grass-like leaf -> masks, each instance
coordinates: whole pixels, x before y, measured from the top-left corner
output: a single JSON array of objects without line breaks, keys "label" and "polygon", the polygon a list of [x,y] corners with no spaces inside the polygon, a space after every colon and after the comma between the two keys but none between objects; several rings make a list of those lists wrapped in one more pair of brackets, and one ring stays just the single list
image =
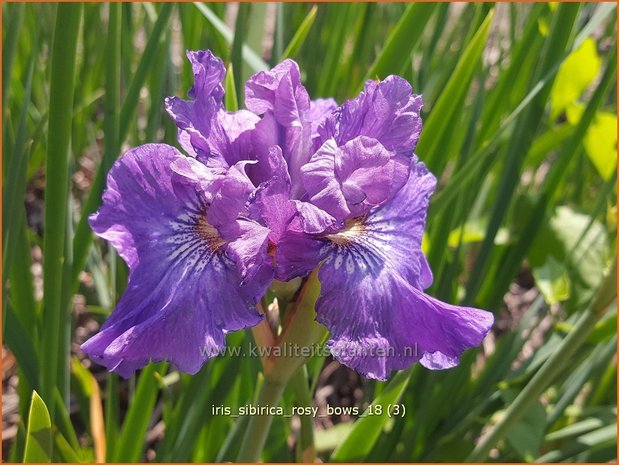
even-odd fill
[{"label": "grass-like leaf", "polygon": [[[206,19],[229,44],[232,44],[234,38],[234,34],[216,14],[208,7],[202,3],[195,3],[195,6]],[[242,49],[242,55],[245,62],[249,65],[253,72],[263,71],[269,68],[268,64],[261,58],[250,48],[247,45],[243,44]]]},{"label": "grass-like leaf", "polygon": [[42,349],[41,372],[41,393],[49,408],[54,419],[54,399],[53,394],[58,379],[57,375],[60,365],[64,361],[59,360],[59,334],[69,315],[61,305],[62,275],[64,261],[69,175],[69,164],[72,114],[74,90],[77,38],[80,25],[82,9],[81,4],[58,4],[51,72],[48,136],[48,146],[46,164],[45,231],[44,244],[44,301]]},{"label": "grass-like leaf", "polygon": [[24,457],[24,463],[46,463],[51,462],[52,454],[52,435],[50,415],[44,402],[35,390],[33,391],[30,412],[29,411],[27,434]]},{"label": "grass-like leaf", "polygon": [[[407,386],[410,378],[410,370],[406,370],[398,373],[389,383],[362,416],[355,424],[344,440],[340,443],[331,456],[331,460],[338,462],[363,461],[370,452],[374,444],[380,435],[387,421],[392,415],[390,410],[394,405],[398,405],[399,400]],[[380,410],[376,409],[380,406]]]},{"label": "grass-like leaf", "polygon": [[[437,5],[432,3],[415,2],[409,5],[400,20],[396,25],[388,38],[384,47],[372,65],[367,72],[364,79],[360,85],[361,88],[366,79],[384,78],[389,74],[400,74],[407,62],[406,53],[411,54],[422,34]],[[405,59],[402,58],[404,53]]]},{"label": "grass-like leaf", "polygon": [[318,9],[317,6],[313,6],[297,30],[284,51],[281,56],[281,60],[288,58],[293,58],[298,52],[303,45],[308,34],[314,23]]}]

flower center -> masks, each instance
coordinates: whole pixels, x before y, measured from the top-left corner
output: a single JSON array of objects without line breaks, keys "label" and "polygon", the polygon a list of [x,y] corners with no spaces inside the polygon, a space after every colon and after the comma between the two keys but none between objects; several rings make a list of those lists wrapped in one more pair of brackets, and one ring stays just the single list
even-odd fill
[{"label": "flower center", "polygon": [[213,226],[208,223],[205,214],[199,217],[195,227],[197,234],[206,242],[207,246],[211,251],[216,252],[224,245],[225,245],[227,241],[223,240],[220,235],[217,229]]},{"label": "flower center", "polygon": [[337,245],[342,246],[347,245],[352,242],[362,234],[366,230],[363,220],[364,218],[358,217],[347,220],[343,229],[337,233],[331,234],[324,236],[329,240]]}]

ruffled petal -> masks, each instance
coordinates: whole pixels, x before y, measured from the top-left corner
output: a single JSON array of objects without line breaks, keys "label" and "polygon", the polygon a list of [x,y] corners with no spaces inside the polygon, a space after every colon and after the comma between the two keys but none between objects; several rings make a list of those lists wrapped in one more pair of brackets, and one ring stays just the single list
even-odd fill
[{"label": "ruffled petal", "polygon": [[362,136],[349,141],[340,148],[340,155],[336,158],[335,169],[335,174],[342,186],[342,191],[348,202],[351,212],[355,215],[364,214],[372,208],[382,204],[393,196],[405,183],[409,174],[410,162],[409,158],[392,154],[377,140]]},{"label": "ruffled petal", "polygon": [[177,156],[169,165],[171,170],[174,174],[184,178],[186,182],[197,185],[203,193],[208,196],[208,202],[212,202],[212,195],[218,188],[222,180],[226,177],[227,169],[224,167],[208,167],[202,163],[191,157]]},{"label": "ruffled petal", "polygon": [[405,183],[408,177],[410,166],[410,158],[387,151],[376,139],[360,136],[338,147],[334,138],[327,140],[301,169],[303,185],[311,203],[341,221],[351,217],[364,215],[371,209],[388,201]]},{"label": "ruffled petal", "polygon": [[320,99],[312,100],[310,103],[310,110],[306,113],[305,117],[311,124],[311,134],[312,140],[318,136],[318,128],[324,121],[331,112],[337,108],[337,102],[332,98]]},{"label": "ruffled petal", "polygon": [[337,230],[340,225],[344,222],[326,212],[312,203],[309,202],[295,201],[294,202],[298,216],[298,222],[303,232],[309,234],[319,234]]},{"label": "ruffled petal", "polygon": [[98,333],[82,345],[82,349],[96,362],[126,378],[150,361],[168,360],[176,365],[180,371],[196,373],[207,360],[218,355],[225,346],[225,333],[256,325],[263,318],[255,309],[255,300],[243,292],[236,267],[225,255],[209,253],[194,247],[176,263],[157,253],[143,260],[143,264],[133,273],[128,287],[113,313]]},{"label": "ruffled petal", "polygon": [[194,76],[194,85],[188,94],[191,100],[186,101],[177,97],[170,97],[165,100],[166,110],[180,131],[179,140],[183,141],[183,146],[190,154],[203,152],[208,154],[210,150],[208,141],[211,131],[212,121],[218,111],[223,108],[222,100],[224,91],[221,83],[225,75],[225,68],[223,62],[209,51],[201,51],[195,52],[187,51],[187,57],[191,63]]},{"label": "ruffled petal", "polygon": [[365,229],[371,232],[376,246],[385,251],[391,263],[391,267],[401,275],[405,280],[418,289],[426,289],[432,285],[433,277],[425,256],[422,251],[421,246],[430,198],[436,186],[436,179],[418,159],[414,156],[411,162],[410,173],[405,185],[399,190],[391,200],[371,211],[365,221]]},{"label": "ruffled petal", "polygon": [[340,183],[335,174],[335,166],[339,151],[334,139],[329,139],[320,147],[312,157],[310,161],[301,168],[302,181],[310,202],[316,207],[321,209],[333,217],[343,220],[349,216],[350,212]]},{"label": "ruffled petal", "polygon": [[300,198],[303,193],[303,188],[300,178],[301,167],[309,160],[312,154],[312,122],[307,119],[311,109],[311,103],[307,92],[301,83],[298,65],[293,60],[286,60],[271,70],[257,73],[247,81],[245,89],[245,102],[248,109],[256,114],[265,115],[256,132],[260,132],[257,137],[266,149],[276,144],[281,147],[283,156],[287,163],[291,181],[291,198]]},{"label": "ruffled petal", "polygon": [[242,110],[235,112],[228,112],[223,109],[223,98],[224,90],[221,83],[226,74],[223,62],[209,51],[188,52],[187,56],[191,63],[194,76],[194,85],[188,94],[191,100],[184,100],[177,97],[166,98],[166,109],[179,129],[178,140],[185,151],[205,164],[211,166],[229,167],[241,160],[251,159],[252,149],[250,132],[254,129],[260,118],[250,111]]},{"label": "ruffled petal", "polygon": [[447,368],[457,364],[462,351],[479,344],[492,325],[492,315],[482,310],[452,306],[424,294],[422,290],[432,284],[432,276],[421,246],[429,198],[435,188],[436,180],[418,160],[414,157],[410,162],[410,172],[406,182],[389,201],[369,211],[366,216],[349,218],[344,225],[335,231],[314,235],[306,234],[300,226],[301,215],[292,222],[278,245],[276,275],[280,280],[304,275],[320,263],[319,279],[321,283],[321,292],[316,307],[318,321],[329,329],[331,336],[328,345],[337,359],[367,376],[378,379],[386,379],[392,370],[404,368],[417,361],[433,369]]},{"label": "ruffled petal", "polygon": [[[169,167],[178,160],[193,160],[183,156],[175,148],[162,144],[147,144],[128,151],[115,164],[108,175],[107,186],[102,198],[102,208],[90,217],[90,224],[95,233],[111,243],[132,270],[140,261],[140,247],[166,234],[169,228],[164,221],[176,218],[184,213],[183,203],[196,201],[194,193],[191,199],[177,198],[177,194],[183,185],[195,186],[196,180],[178,174]],[[187,188],[178,193],[181,197],[191,189]],[[208,176],[208,172],[204,171],[199,175]],[[162,218],[154,223],[153,218]]]},{"label": "ruffled petal", "polygon": [[241,279],[241,285],[246,287],[245,292],[255,287],[254,296],[263,295],[265,291],[264,283],[272,281],[273,275],[272,257],[268,256],[269,236],[270,230],[256,222],[245,219],[240,219],[221,228],[221,235],[224,240],[231,239],[225,246],[226,253],[237,265]]},{"label": "ruffled petal", "polygon": [[219,228],[235,221],[239,215],[246,214],[248,199],[255,189],[253,185],[245,172],[245,165],[254,163],[250,161],[241,161],[231,167],[218,185],[218,189],[215,193],[209,207],[207,215],[207,221],[212,225]]},{"label": "ruffled petal", "polygon": [[208,146],[208,153],[202,152],[198,154],[197,159],[208,165],[215,165],[223,163],[226,166],[231,166],[240,161],[247,160],[251,160],[255,158],[252,140],[252,133],[260,119],[257,115],[245,110],[240,110],[236,112],[227,112],[223,110],[219,110],[215,115],[212,124],[210,134],[206,139]]},{"label": "ruffled petal", "polygon": [[279,64],[269,71],[263,71],[256,74],[247,81],[245,88],[245,102],[248,109],[259,115],[271,111],[279,124],[284,126],[300,124],[304,114],[310,110],[310,101],[307,92],[301,83],[299,67],[294,61],[288,59]]},{"label": "ruffled petal", "polygon": [[131,270],[127,289],[116,308],[99,333],[87,341],[82,348],[93,360],[126,377],[152,360],[170,360],[181,370],[191,373],[197,372],[206,360],[218,354],[225,344],[225,333],[257,324],[262,318],[254,305],[268,286],[268,276],[262,276],[263,281],[244,285],[237,260],[260,262],[260,256],[266,254],[264,245],[258,241],[236,245],[237,240],[244,241],[247,231],[240,229],[237,235],[229,234],[224,238],[216,228],[207,222],[208,206],[225,178],[220,172],[198,168],[199,163],[168,146],[152,144],[133,149],[121,157],[111,169],[101,208],[91,219],[91,226],[99,236],[109,240],[127,262]]},{"label": "ruffled petal", "polygon": [[393,370],[403,369],[418,361],[429,369],[440,369],[451,368],[459,363],[459,358],[466,349],[479,345],[493,325],[492,313],[477,309],[450,305],[428,296],[400,278],[398,274],[388,268],[378,255],[360,248],[341,249],[330,255],[320,269],[321,295],[316,306],[317,320],[330,330],[330,339],[327,344],[335,358],[370,378],[385,380]]},{"label": "ruffled petal", "polygon": [[250,217],[265,224],[269,229],[269,239],[273,244],[277,244],[294,216],[297,212],[294,203],[290,198],[290,180],[287,170],[287,165],[281,154],[281,149],[277,146],[273,146],[266,157],[250,168],[257,168],[261,170],[259,177],[266,180],[261,183],[256,191],[250,206]]},{"label": "ruffled petal", "polygon": [[197,100],[208,97],[213,98],[215,102],[221,102],[224,94],[224,89],[222,83],[226,72],[222,60],[214,56],[210,50],[202,51],[187,51],[186,54],[191,64],[192,70],[194,77],[194,85],[188,92],[188,96],[193,99]]},{"label": "ruffled petal", "polygon": [[343,145],[347,142],[359,136],[365,136],[377,139],[387,150],[411,157],[420,135],[422,124],[420,113],[422,102],[421,96],[413,94],[410,84],[405,80],[397,76],[390,76],[381,82],[373,81],[367,81],[364,90],[357,98],[349,100],[336,110],[332,112],[318,129],[319,136],[314,143],[315,147],[332,137],[336,139],[338,145]]},{"label": "ruffled petal", "polygon": [[296,216],[291,222],[286,232],[281,238],[276,249],[276,257],[275,278],[282,281],[288,281],[297,277],[303,277],[309,274],[320,262],[323,256],[324,242],[304,232],[303,227],[300,223],[300,216]]}]

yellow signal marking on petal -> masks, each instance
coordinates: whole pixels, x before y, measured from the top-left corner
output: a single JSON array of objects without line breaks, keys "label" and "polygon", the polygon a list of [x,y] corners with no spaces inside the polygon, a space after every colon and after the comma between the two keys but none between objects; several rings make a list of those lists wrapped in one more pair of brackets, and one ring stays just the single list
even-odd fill
[{"label": "yellow signal marking on petal", "polygon": [[220,235],[218,231],[214,226],[210,225],[206,219],[206,214],[199,217],[195,227],[195,229],[199,236],[206,241],[208,247],[211,251],[216,252],[224,245],[225,245],[227,241],[223,240]]},{"label": "yellow signal marking on petal", "polygon": [[366,229],[363,223],[363,218],[353,218],[346,221],[345,226],[343,230],[333,234],[329,234],[324,236],[329,240],[337,245],[344,246],[354,241],[354,239],[360,236]]}]

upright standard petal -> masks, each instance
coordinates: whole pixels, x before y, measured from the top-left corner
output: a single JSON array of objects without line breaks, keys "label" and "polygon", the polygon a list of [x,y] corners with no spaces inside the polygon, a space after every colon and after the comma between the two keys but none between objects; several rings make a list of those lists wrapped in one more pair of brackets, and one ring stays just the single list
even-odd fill
[{"label": "upright standard petal", "polygon": [[257,73],[247,81],[245,89],[245,102],[248,109],[256,114],[265,115],[255,131],[259,134],[255,138],[267,148],[274,145],[281,147],[283,155],[288,167],[291,183],[291,198],[300,198],[303,194],[303,186],[301,180],[301,168],[310,158],[312,154],[312,131],[317,121],[322,119],[325,111],[323,103],[318,104],[320,108],[313,108],[306,90],[301,83],[299,67],[293,60],[286,60],[270,70]]},{"label": "upright standard petal", "polygon": [[251,137],[249,133],[259,121],[259,117],[250,111],[242,110],[235,112],[226,112],[223,107],[224,90],[222,84],[226,72],[223,62],[209,51],[187,51],[187,57],[191,63],[194,77],[194,84],[188,93],[190,100],[184,100],[177,97],[166,98],[166,109],[179,129],[179,142],[185,151],[209,166],[229,167],[241,160],[251,159]]},{"label": "upright standard petal", "polygon": [[221,163],[225,166],[229,167],[240,161],[256,159],[252,142],[252,133],[261,118],[250,112],[245,110],[240,110],[236,112],[227,112],[222,109],[217,112],[213,120],[210,133],[207,139],[209,150],[208,154],[204,153],[198,153],[197,159],[210,166],[216,166]]},{"label": "upright standard petal", "polygon": [[388,150],[408,157],[412,156],[420,134],[422,125],[420,114],[422,103],[422,97],[413,93],[410,84],[402,78],[397,76],[390,76],[382,81],[367,81],[364,90],[355,99],[349,100],[329,115],[318,129],[319,136],[314,143],[315,148],[330,138],[335,138],[338,145],[343,145],[347,142],[359,136],[364,136],[376,139]]},{"label": "upright standard petal", "polygon": [[287,169],[287,165],[278,146],[272,146],[268,153],[260,157],[257,163],[248,168],[255,168],[253,179],[260,179],[261,181],[253,196],[250,206],[250,217],[264,224],[269,230],[269,239],[272,245],[276,245],[292,219],[296,213],[295,203],[290,199],[290,180]]},{"label": "upright standard petal", "polygon": [[332,98],[326,98],[324,99],[318,99],[310,101],[310,110],[305,116],[307,121],[311,122],[311,134],[312,140],[318,136],[318,127],[322,124],[332,111],[337,108],[337,102]]},{"label": "upright standard petal", "polygon": [[[118,160],[110,172],[102,206],[91,218],[91,226],[99,236],[110,241],[131,268],[127,290],[99,333],[83,344],[82,348],[93,360],[126,377],[152,360],[170,360],[181,370],[191,373],[197,372],[206,360],[219,354],[225,344],[225,333],[257,324],[263,318],[256,310],[255,304],[266,288],[270,278],[262,273],[254,273],[262,279],[245,286],[240,268],[248,269],[266,255],[266,235],[263,228],[256,230],[254,223],[236,219],[225,224],[225,234],[208,222],[208,210],[222,188],[239,176],[237,172],[231,179],[226,172],[208,170],[195,160],[185,157],[169,146],[150,144],[131,150]],[[247,241],[248,229],[252,229],[253,240]]]},{"label": "upright standard petal", "polygon": [[305,164],[301,169],[302,178],[301,178],[311,204],[330,214],[334,218],[343,221],[350,213],[348,206],[347,200],[342,191],[342,186],[335,173],[336,158],[338,157],[338,147],[333,139],[329,139],[320,147],[312,157],[309,163]]},{"label": "upright standard petal", "polygon": [[248,109],[259,115],[271,111],[280,125],[287,126],[299,125],[304,116],[310,109],[310,100],[307,92],[301,83],[299,67],[294,61],[288,59],[279,64],[269,71],[263,71],[256,74],[247,81],[245,102]]},{"label": "upright standard petal", "polygon": [[187,56],[191,64],[194,77],[194,85],[187,94],[191,100],[184,100],[177,97],[170,97],[165,100],[165,106],[168,113],[179,129],[179,140],[190,154],[197,152],[210,153],[208,140],[211,130],[212,122],[216,114],[223,106],[222,102],[224,90],[221,83],[225,75],[225,69],[222,61],[209,51],[187,51]]}]

